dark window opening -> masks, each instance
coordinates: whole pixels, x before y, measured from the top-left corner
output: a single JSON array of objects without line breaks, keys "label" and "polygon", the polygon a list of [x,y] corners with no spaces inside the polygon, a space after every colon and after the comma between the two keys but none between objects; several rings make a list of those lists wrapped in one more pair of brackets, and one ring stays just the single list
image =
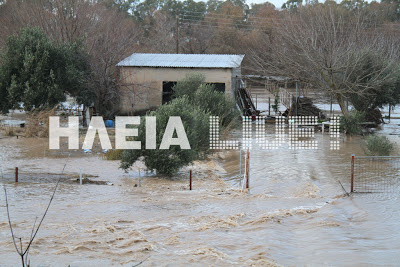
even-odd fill
[{"label": "dark window opening", "polygon": [[[168,82],[164,81],[163,84],[162,103],[163,104],[167,103],[173,99],[173,88],[176,84],[178,82]],[[219,92],[225,93],[225,83],[209,83],[207,84],[213,85],[215,90]]]},{"label": "dark window opening", "polygon": [[176,84],[178,82],[163,82],[163,87],[162,100],[162,104],[164,104],[172,100],[173,98],[173,88]]},{"label": "dark window opening", "polygon": [[214,85],[214,87],[216,91],[225,93],[225,83],[209,83],[210,85]]}]

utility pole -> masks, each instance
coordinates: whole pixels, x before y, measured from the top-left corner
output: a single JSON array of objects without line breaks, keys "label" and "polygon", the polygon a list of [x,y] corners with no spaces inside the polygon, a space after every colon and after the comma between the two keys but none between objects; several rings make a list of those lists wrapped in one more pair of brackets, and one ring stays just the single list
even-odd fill
[{"label": "utility pole", "polygon": [[179,15],[176,15],[176,53],[179,54]]}]

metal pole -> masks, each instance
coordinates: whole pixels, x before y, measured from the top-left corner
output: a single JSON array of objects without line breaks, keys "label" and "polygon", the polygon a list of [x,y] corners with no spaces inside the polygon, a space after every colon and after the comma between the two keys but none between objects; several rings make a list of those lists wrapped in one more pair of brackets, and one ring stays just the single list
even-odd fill
[{"label": "metal pole", "polygon": [[354,153],[351,157],[351,188],[350,192],[353,193],[354,189],[353,191],[354,187],[354,160],[355,156]]},{"label": "metal pole", "polygon": [[190,178],[189,189],[192,190],[192,170],[190,170]]},{"label": "metal pole", "polygon": [[139,170],[139,187],[141,187],[141,180],[140,167]]},{"label": "metal pole", "polygon": [[82,170],[80,167],[80,185],[82,185]]},{"label": "metal pole", "polygon": [[18,167],[15,167],[15,182],[18,183]]},{"label": "metal pole", "polygon": [[246,189],[250,188],[249,187],[249,148],[247,148],[246,163]]},{"label": "metal pole", "polygon": [[269,96],[268,103],[268,115],[270,115],[271,102],[271,98]]},{"label": "metal pole", "polygon": [[241,164],[242,158],[242,151],[240,148],[240,177],[242,174],[242,162]]},{"label": "metal pole", "polygon": [[391,104],[389,104],[389,121],[391,118]]}]

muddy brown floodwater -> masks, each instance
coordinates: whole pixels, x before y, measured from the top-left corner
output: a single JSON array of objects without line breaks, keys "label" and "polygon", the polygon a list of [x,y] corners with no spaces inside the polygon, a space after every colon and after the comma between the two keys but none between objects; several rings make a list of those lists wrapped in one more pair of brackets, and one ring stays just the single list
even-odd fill
[{"label": "muddy brown floodwater", "polygon": [[[239,150],[216,154],[209,161],[197,162],[193,167],[193,191],[188,190],[188,168],[184,169],[172,180],[146,174],[138,188],[138,168],[144,168],[141,164],[135,165],[128,175],[118,168],[118,161],[105,161],[98,154],[90,155],[75,151],[66,165],[66,180],[77,179],[80,169],[94,180],[107,181],[115,185],[80,184],[71,182],[62,182],[31,250],[31,261],[33,266],[99,266],[122,265],[131,266],[144,260],[142,266],[208,266],[332,265],[398,265],[400,261],[400,223],[399,194],[356,194],[346,197],[338,181],[349,191],[350,154],[361,155],[360,138],[341,138],[340,151],[329,150],[329,135],[317,133],[315,138],[319,143],[318,150],[289,150],[285,145],[277,150],[261,150],[255,147],[251,151],[250,192],[241,192],[239,188]],[[20,139],[5,137],[0,139],[0,163],[4,173],[12,176],[13,168],[19,166],[22,182],[15,184],[5,177],[1,182],[8,189],[12,219],[17,236],[27,240],[35,218],[43,213],[55,184],[54,174],[60,174],[66,161],[66,154],[50,154],[45,139]],[[1,189],[0,198],[0,266],[14,266],[20,263],[12,243],[4,205],[4,195]],[[382,131],[397,131],[395,122]],[[266,127],[272,140],[274,125]],[[233,133],[234,137],[239,137],[240,133]],[[31,178],[24,181],[23,176]]]}]

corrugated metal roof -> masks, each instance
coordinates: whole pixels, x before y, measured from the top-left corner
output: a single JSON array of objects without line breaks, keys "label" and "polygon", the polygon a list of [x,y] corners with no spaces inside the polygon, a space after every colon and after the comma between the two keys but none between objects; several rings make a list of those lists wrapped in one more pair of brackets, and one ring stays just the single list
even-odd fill
[{"label": "corrugated metal roof", "polygon": [[130,66],[153,67],[192,68],[234,68],[239,67],[245,55],[230,55],[208,54],[158,54],[138,53],[134,53],[117,64],[117,66]]}]

